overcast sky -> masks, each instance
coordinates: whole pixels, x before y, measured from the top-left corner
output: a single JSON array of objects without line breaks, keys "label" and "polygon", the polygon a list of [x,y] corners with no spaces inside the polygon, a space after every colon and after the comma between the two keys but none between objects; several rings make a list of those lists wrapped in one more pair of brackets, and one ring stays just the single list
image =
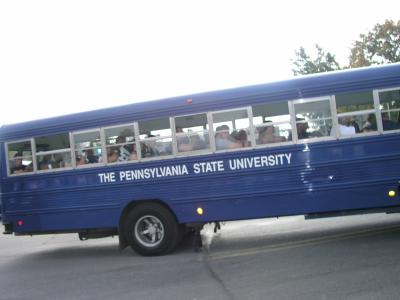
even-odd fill
[{"label": "overcast sky", "polygon": [[399,20],[400,2],[384,0],[376,1],[245,1],[191,0],[135,1],[34,0],[0,1],[0,124],[7,124],[130,103],[219,89],[263,83],[292,77],[291,65],[295,50],[302,46],[311,50],[315,42],[335,55],[339,62],[347,65],[351,44],[362,33],[370,31],[376,23],[383,23],[386,19]]}]

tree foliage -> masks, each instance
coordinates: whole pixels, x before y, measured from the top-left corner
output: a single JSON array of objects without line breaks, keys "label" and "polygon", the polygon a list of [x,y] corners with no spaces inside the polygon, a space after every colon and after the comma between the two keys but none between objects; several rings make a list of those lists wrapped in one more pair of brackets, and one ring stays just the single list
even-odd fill
[{"label": "tree foliage", "polygon": [[[372,30],[366,34],[360,34],[360,38],[353,43],[349,59],[349,65],[342,68],[355,68],[379,64],[383,64],[396,62],[400,62],[400,21],[396,23],[391,20],[386,20],[384,24],[376,24]],[[315,45],[317,52],[316,58],[312,59],[306,52],[304,48],[302,47],[295,51],[296,58],[292,60],[294,67],[292,70],[295,75],[317,73],[341,69],[340,65],[336,62],[335,56],[329,52],[325,52],[319,45]]]},{"label": "tree foliage", "polygon": [[376,24],[373,29],[373,30],[366,34],[360,34],[360,39],[354,42],[350,57],[350,62],[349,66],[353,68],[372,65],[375,64],[383,64],[396,62],[400,62],[400,21],[396,22],[387,19],[384,24]]},{"label": "tree foliage", "polygon": [[315,45],[316,51],[316,57],[312,60],[303,47],[300,47],[299,50],[295,51],[296,59],[292,61],[296,68],[292,69],[294,75],[305,74],[310,74],[315,73],[326,72],[340,69],[340,67],[336,60],[334,55],[329,52],[325,52],[318,44]]}]

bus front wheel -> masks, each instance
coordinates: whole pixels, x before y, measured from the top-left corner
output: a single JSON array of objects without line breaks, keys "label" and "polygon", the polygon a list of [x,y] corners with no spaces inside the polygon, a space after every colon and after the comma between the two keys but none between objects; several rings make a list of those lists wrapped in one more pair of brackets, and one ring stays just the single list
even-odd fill
[{"label": "bus front wheel", "polygon": [[162,205],[155,203],[143,203],[134,208],[128,215],[125,221],[125,235],[128,242],[132,249],[138,253],[145,256],[160,255],[168,253],[175,249],[175,248],[180,241],[182,236],[182,229],[170,211]]}]

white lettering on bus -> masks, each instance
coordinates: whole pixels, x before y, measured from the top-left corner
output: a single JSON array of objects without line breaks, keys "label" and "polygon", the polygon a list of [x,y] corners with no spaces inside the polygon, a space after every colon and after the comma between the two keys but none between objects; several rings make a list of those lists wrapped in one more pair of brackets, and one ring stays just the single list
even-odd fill
[{"label": "white lettering on bus", "polygon": [[114,172],[110,172],[106,173],[102,173],[98,174],[101,183],[115,182],[116,181],[115,174]]},{"label": "white lettering on bus", "polygon": [[282,154],[278,154],[266,156],[260,156],[250,157],[231,159],[229,161],[229,166],[230,170],[237,170],[251,168],[260,168],[265,167],[278,166],[291,163],[291,153],[286,153]]},{"label": "white lettering on bus", "polygon": [[202,173],[219,172],[224,171],[224,165],[222,160],[218,161],[214,161],[206,162],[196,163],[193,165],[193,169],[195,174]]},{"label": "white lettering on bus", "polygon": [[132,170],[120,171],[119,176],[120,181],[130,181],[135,180],[155,178],[164,177],[177,176],[188,175],[189,173],[186,165],[176,165],[172,166],[165,166],[153,168],[149,168]]},{"label": "white lettering on bus", "polygon": [[[226,167],[233,171],[238,170],[256,168],[265,168],[269,167],[287,165],[291,164],[292,153],[282,153],[278,154],[274,154],[262,156],[258,156],[239,158],[230,159],[227,161],[222,160],[201,162],[193,163],[193,174],[209,173],[224,172]],[[179,165],[165,166],[119,171],[119,181],[129,181],[167,177],[171,177],[189,175],[188,167],[184,164]],[[117,180],[115,172],[98,173],[100,183],[109,183],[116,182]]]}]

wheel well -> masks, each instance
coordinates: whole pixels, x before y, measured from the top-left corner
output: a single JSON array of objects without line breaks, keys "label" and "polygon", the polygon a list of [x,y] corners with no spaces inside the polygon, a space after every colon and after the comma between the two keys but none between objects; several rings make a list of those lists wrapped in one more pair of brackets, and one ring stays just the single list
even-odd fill
[{"label": "wheel well", "polygon": [[168,209],[175,218],[177,221],[177,218],[175,214],[167,204],[158,199],[147,199],[149,200],[144,200],[132,201],[126,205],[121,214],[119,221],[118,231],[119,241],[119,247],[121,250],[128,246],[128,243],[125,236],[124,229],[123,231],[124,225],[123,227],[126,218],[130,211],[132,211],[136,207],[144,203],[153,203],[158,204]]}]

